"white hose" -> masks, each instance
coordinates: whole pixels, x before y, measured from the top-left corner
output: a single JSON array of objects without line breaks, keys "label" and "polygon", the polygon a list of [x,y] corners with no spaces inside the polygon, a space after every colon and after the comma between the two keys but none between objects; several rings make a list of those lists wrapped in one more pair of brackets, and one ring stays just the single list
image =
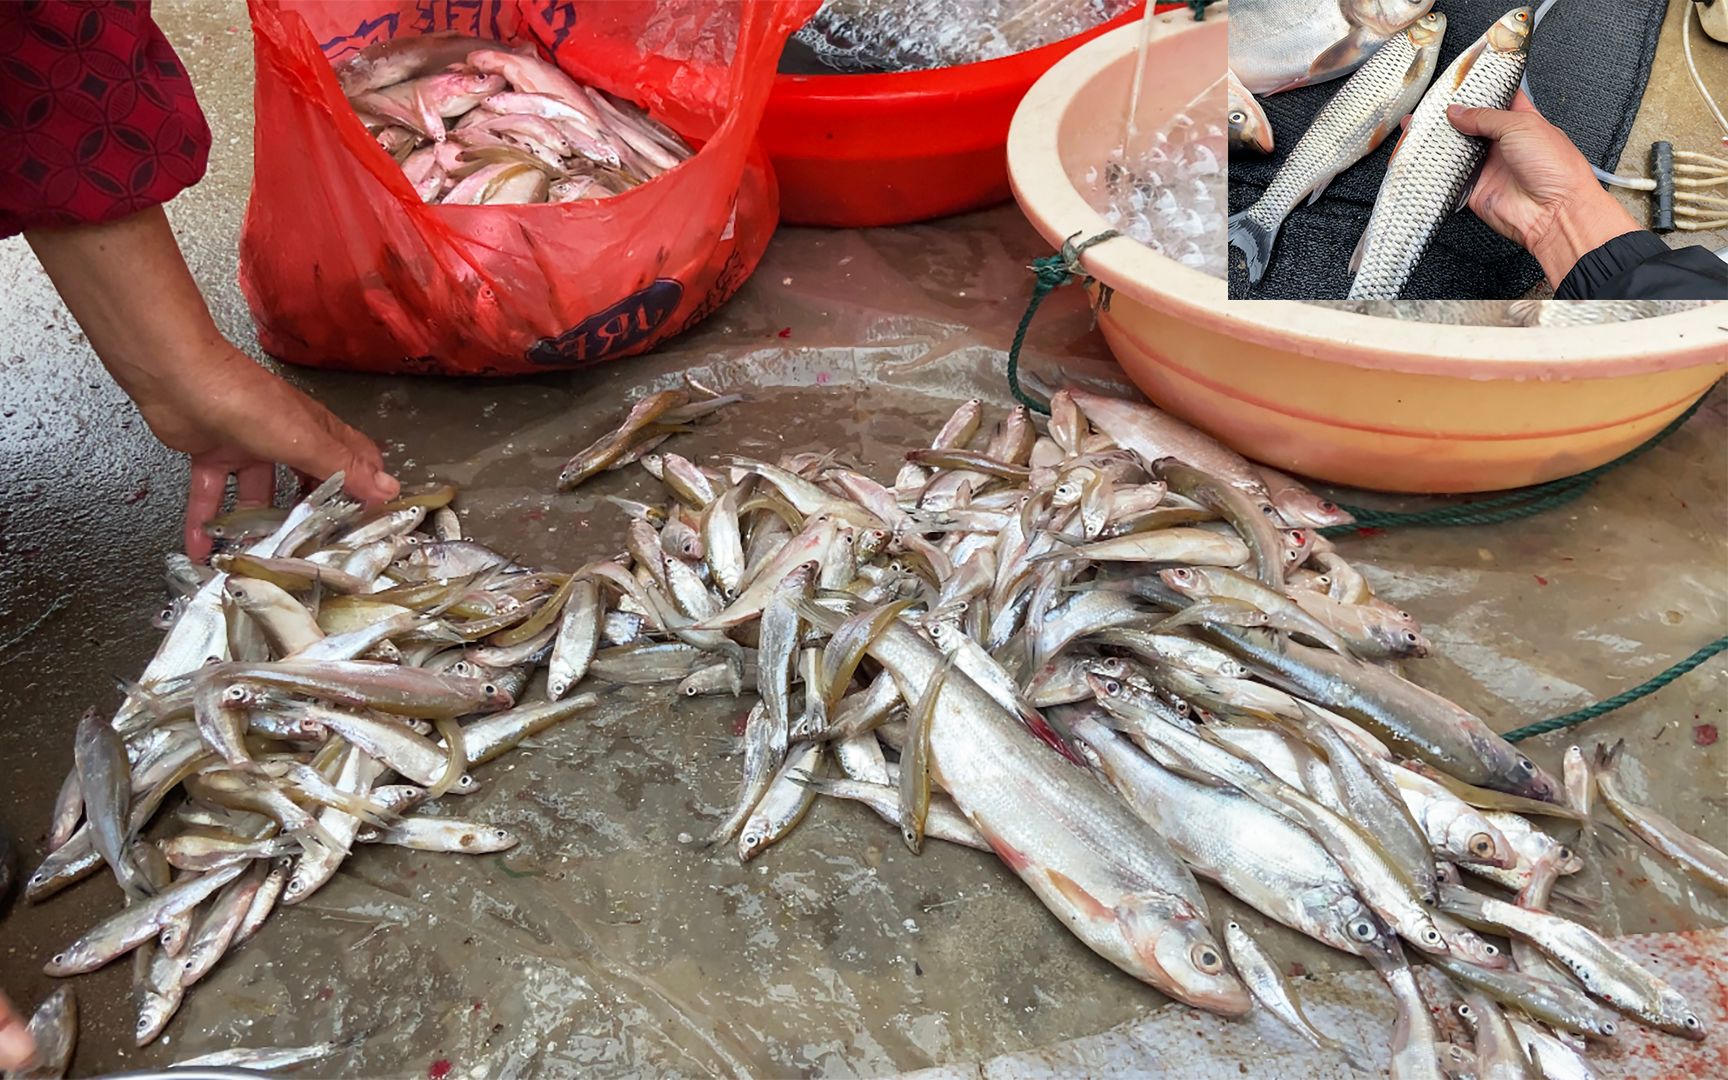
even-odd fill
[{"label": "white hose", "polygon": [[[1592,171],[1599,181],[1605,184],[1640,191],[1654,191],[1657,185],[1653,179],[1620,176],[1591,164]],[[1691,14],[1689,9],[1684,25],[1683,40],[1687,60],[1698,88],[1718,120],[1728,133],[1728,124],[1710,96],[1696,69],[1690,47],[1689,33]],[[1544,0],[1533,12],[1531,34],[1535,34],[1546,14],[1557,0]],[[1528,67],[1521,78],[1520,89],[1535,106],[1535,100],[1528,84]]]},{"label": "white hose", "polygon": [[1696,5],[1687,0],[1687,11],[1683,19],[1683,50],[1691,76],[1702,98],[1724,132],[1728,137],[1728,121],[1712,96],[1698,71],[1690,41],[1690,29],[1695,14],[1701,26],[1703,17]]}]

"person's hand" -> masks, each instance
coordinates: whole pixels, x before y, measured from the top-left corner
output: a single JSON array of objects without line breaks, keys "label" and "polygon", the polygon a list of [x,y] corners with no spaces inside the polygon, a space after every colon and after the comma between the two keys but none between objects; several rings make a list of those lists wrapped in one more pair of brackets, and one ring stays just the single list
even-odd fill
[{"label": "person's hand", "polygon": [[267,505],[274,493],[274,467],[280,463],[320,481],[343,470],[348,494],[371,504],[396,497],[398,484],[384,472],[381,456],[373,443],[324,408],[240,352],[217,329],[180,252],[161,207],[153,207],[108,223],[26,231],[27,239],[108,371],[137,404],[153,432],[168,446],[192,456],[192,474],[184,533],[187,555],[198,561],[208,556],[211,544],[201,525],[218,511],[230,475],[236,476],[239,505]]},{"label": "person's hand", "polygon": [[1588,162],[1567,136],[1538,113],[1529,98],[1520,90],[1509,111],[1451,106],[1447,117],[1458,131],[1492,141],[1469,203],[1470,209],[1495,231],[1528,249],[1540,262],[1549,281],[1556,287],[1582,256],[1611,239],[1640,228],[1630,215],[1599,185]]},{"label": "person's hand", "polygon": [[21,1070],[31,1063],[35,1050],[35,1043],[28,1030],[26,1019],[16,1012],[4,994],[0,992],[0,1071]]},{"label": "person's hand", "polygon": [[212,544],[202,525],[219,511],[230,475],[235,477],[237,507],[269,505],[275,494],[276,464],[283,464],[316,481],[342,470],[348,495],[373,505],[397,496],[400,486],[386,471],[376,444],[321,405],[224,342],[209,357],[174,367],[172,380],[138,393],[135,401],[152,431],[164,444],[191,456],[191,475],[184,530],[186,553],[197,562],[208,557]]}]

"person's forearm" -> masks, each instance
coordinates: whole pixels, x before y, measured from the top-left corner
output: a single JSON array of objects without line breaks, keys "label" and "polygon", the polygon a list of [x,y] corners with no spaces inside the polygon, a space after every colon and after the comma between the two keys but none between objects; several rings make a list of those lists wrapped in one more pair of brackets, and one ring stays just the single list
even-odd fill
[{"label": "person's forearm", "polygon": [[29,230],[24,235],[105,367],[128,394],[142,403],[176,393],[192,369],[229,363],[235,352],[217,330],[160,206],[102,225]]},{"label": "person's forearm", "polygon": [[1618,236],[1639,230],[1640,226],[1612,196],[1598,188],[1560,205],[1540,234],[1529,238],[1528,248],[1539,262],[1550,285],[1557,288],[1583,256]]}]

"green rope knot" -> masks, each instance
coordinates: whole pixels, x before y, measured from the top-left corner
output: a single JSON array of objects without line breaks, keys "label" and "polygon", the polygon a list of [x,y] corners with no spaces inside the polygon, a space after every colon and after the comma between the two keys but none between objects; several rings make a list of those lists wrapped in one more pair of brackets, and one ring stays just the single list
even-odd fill
[{"label": "green rope knot", "polygon": [[[1115,229],[1108,229],[1077,243],[1078,231],[1066,238],[1057,254],[1035,259],[1029,268],[1036,278],[1027,308],[1020,321],[1009,350],[1006,377],[1013,396],[1029,410],[1044,415],[1050,414],[1047,406],[1030,397],[1022,387],[1019,378],[1019,358],[1032,320],[1043,301],[1051,292],[1076,280],[1090,282],[1094,280],[1084,269],[1080,260],[1085,251],[1095,245],[1123,235]],[[1101,283],[1098,310],[1107,310],[1114,291]]]}]

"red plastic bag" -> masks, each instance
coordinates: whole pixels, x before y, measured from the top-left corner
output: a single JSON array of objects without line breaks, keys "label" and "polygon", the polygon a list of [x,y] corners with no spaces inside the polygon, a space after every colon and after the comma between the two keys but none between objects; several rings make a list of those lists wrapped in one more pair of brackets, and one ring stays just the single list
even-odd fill
[{"label": "red plastic bag", "polygon": [[[779,212],[774,178],[754,139],[785,38],[813,12],[819,0],[355,0],[249,0],[256,55],[254,177],[240,242],[240,278],[266,352],[295,364],[372,371],[467,375],[512,374],[588,365],[644,352],[716,311],[753,271],[772,233]],[[637,102],[700,148],[689,161],[623,194],[602,200],[525,206],[426,205],[419,199],[392,158],[370,137],[340,90],[330,63],[379,40],[449,30],[511,45],[530,42],[573,78]]]}]

